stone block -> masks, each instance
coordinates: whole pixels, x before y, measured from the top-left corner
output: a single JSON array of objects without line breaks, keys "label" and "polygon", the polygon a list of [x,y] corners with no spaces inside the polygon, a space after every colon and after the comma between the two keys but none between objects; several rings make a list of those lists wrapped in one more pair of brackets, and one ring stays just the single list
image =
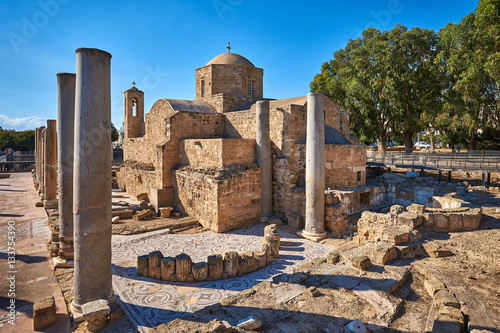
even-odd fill
[{"label": "stone block", "polygon": [[182,282],[188,281],[188,275],[192,275],[191,273],[192,265],[192,261],[189,255],[183,253],[176,256],[176,273],[177,281]]},{"label": "stone block", "polygon": [[470,212],[464,213],[463,214],[463,230],[474,230],[478,228],[482,219],[482,213],[480,208],[476,208],[478,209],[471,209]]},{"label": "stone block", "polygon": [[83,320],[86,322],[87,328],[89,331],[94,332],[104,328],[106,324],[108,316],[111,311],[107,301],[103,299],[100,299],[95,301],[89,302],[82,305]]},{"label": "stone block", "polygon": [[[141,255],[143,256],[138,256],[137,261],[137,267],[138,275],[140,275],[148,277],[149,275],[149,255]],[[147,273],[145,276],[144,273],[147,272]]]},{"label": "stone block", "polygon": [[436,231],[448,231],[449,229],[449,216],[441,213],[435,213],[434,216],[435,224],[434,222],[433,230]]},{"label": "stone block", "polygon": [[230,278],[234,277],[238,275],[239,265],[239,256],[238,252],[234,251],[229,251],[224,254],[224,271]]},{"label": "stone block", "polygon": [[450,226],[449,230],[452,231],[458,231],[463,230],[463,215],[460,213],[451,213],[449,214],[450,222]]},{"label": "stone block", "polygon": [[33,328],[35,331],[52,325],[56,322],[56,315],[55,300],[53,296],[37,299],[33,302]]},{"label": "stone block", "polygon": [[400,214],[404,211],[404,207],[400,205],[392,205],[390,209],[390,213],[395,214]]},{"label": "stone block", "polygon": [[440,290],[446,290],[446,286],[441,282],[438,280],[434,278],[430,278],[430,279],[424,281],[424,287],[425,289],[431,297],[435,297],[433,296]]},{"label": "stone block", "polygon": [[424,205],[421,205],[419,204],[414,203],[412,204],[406,208],[407,212],[412,213],[419,215],[420,215],[424,214],[425,210],[426,209]]},{"label": "stone block", "polygon": [[222,276],[224,268],[224,261],[222,255],[218,254],[213,254],[207,258],[208,264],[208,275],[211,279],[216,280],[218,280],[222,278]]},{"label": "stone block", "polygon": [[325,205],[332,205],[334,202],[332,195],[333,194],[327,193],[329,194],[325,194]]},{"label": "stone block", "polygon": [[136,220],[140,220],[148,218],[151,216],[151,210],[149,209],[145,209],[140,211],[133,215],[133,219]]},{"label": "stone block", "polygon": [[208,328],[208,332],[213,333],[229,333],[233,332],[232,326],[226,321],[221,321],[217,319],[214,319],[207,324]]},{"label": "stone block", "polygon": [[114,216],[112,219],[112,224],[115,224],[119,222],[120,221],[120,217],[118,216]]},{"label": "stone block", "polygon": [[174,189],[173,187],[169,187],[167,188],[158,189],[156,188],[150,188],[150,197],[149,195],[150,202],[155,208],[156,212],[161,207],[168,207],[173,205],[174,201]]},{"label": "stone block", "polygon": [[388,243],[383,242],[376,245],[373,252],[370,253],[371,259],[374,263],[381,264],[385,265],[388,262],[395,259],[399,258],[399,252],[397,248],[393,245]]},{"label": "stone block", "polygon": [[260,320],[255,316],[251,316],[244,319],[240,320],[237,324],[238,327],[246,330],[258,330],[261,326],[262,324]]},{"label": "stone block", "polygon": [[434,296],[433,300],[433,304],[434,306],[439,308],[442,304],[446,306],[450,306],[456,308],[456,309],[460,309],[460,304],[459,302],[456,298],[450,291],[441,289],[443,290],[438,290]]},{"label": "stone block", "polygon": [[266,236],[265,238],[265,242],[269,245],[271,258],[278,258],[279,256],[279,240],[270,236]]},{"label": "stone block", "polygon": [[145,193],[141,193],[136,196],[136,199],[139,201],[145,201],[149,198],[148,197],[147,193],[143,192]]},{"label": "stone block", "polygon": [[465,323],[465,319],[463,314],[459,308],[454,307],[445,305],[446,304],[441,304],[439,307],[437,319],[440,315],[442,316],[443,315],[453,319],[455,321],[460,322],[463,326]]},{"label": "stone block", "polygon": [[258,266],[258,270],[267,266],[267,254],[265,251],[261,250],[260,251],[256,251],[254,252],[255,256],[256,264]]},{"label": "stone block", "polygon": [[304,223],[305,219],[304,215],[295,215],[289,214],[291,215],[287,215],[288,221],[288,225],[295,228],[300,229],[304,228]]},{"label": "stone block", "polygon": [[170,281],[171,276],[175,274],[176,268],[175,270],[176,258],[174,257],[164,257],[162,258],[161,259],[160,265],[161,271],[161,279],[166,281]]},{"label": "stone block", "polygon": [[429,242],[422,244],[422,245],[426,253],[431,257],[447,257],[451,255],[451,251],[447,248],[443,247],[440,245],[434,242]]},{"label": "stone block", "polygon": [[329,264],[335,264],[339,262],[340,258],[339,254],[337,252],[333,251],[327,254],[326,261]]},{"label": "stone block", "polygon": [[371,266],[371,260],[366,256],[354,256],[350,258],[351,263],[353,267],[363,270],[366,270],[370,268]]},{"label": "stone block", "polygon": [[198,262],[200,263],[193,264],[192,267],[192,273],[195,281],[202,281],[206,280],[208,273],[208,264],[205,262]]},{"label": "stone block", "polygon": [[404,212],[397,217],[397,224],[400,225],[404,225],[412,228],[416,228],[420,226],[422,223],[422,217],[414,213]]},{"label": "stone block", "polygon": [[149,261],[148,266],[149,264],[149,277],[157,279],[161,279],[161,271],[160,267],[161,259],[163,258],[163,254],[159,251],[154,251],[149,253]]}]

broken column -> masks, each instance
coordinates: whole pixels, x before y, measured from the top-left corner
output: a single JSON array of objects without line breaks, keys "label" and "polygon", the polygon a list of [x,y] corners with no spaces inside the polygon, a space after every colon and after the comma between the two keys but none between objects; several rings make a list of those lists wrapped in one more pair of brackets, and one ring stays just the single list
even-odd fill
[{"label": "broken column", "polygon": [[324,222],[325,188],[325,176],[324,117],[323,94],[312,93],[307,95],[307,128],[306,151],[306,212],[305,227],[301,234],[304,238],[316,241],[326,237]]},{"label": "broken column", "polygon": [[75,89],[76,74],[68,73],[57,73],[58,100],[58,106],[57,141],[58,153],[57,157],[58,165],[58,190],[59,212],[59,236],[60,240],[59,247],[60,248],[59,255],[60,259],[73,259],[73,180],[74,136]]},{"label": "broken column", "polygon": [[260,168],[261,186],[261,219],[266,219],[274,214],[273,213],[272,182],[272,161],[270,139],[270,128],[269,124],[270,120],[270,116],[269,101],[258,101],[256,105],[256,141],[257,163]]},{"label": "broken column", "polygon": [[45,160],[44,189],[44,207],[53,207],[57,205],[57,153],[56,124],[56,120],[47,120],[47,126],[44,132],[44,143],[45,141],[44,150]]},{"label": "broken column", "polygon": [[74,227],[74,277],[73,300],[71,304],[71,309],[76,320],[81,320],[82,305],[100,299],[105,299],[110,303],[115,300],[112,285],[111,261],[111,119],[110,66],[111,54],[102,50],[89,48],[80,48],[76,50],[77,64],[75,103],[74,171],[73,197]]}]

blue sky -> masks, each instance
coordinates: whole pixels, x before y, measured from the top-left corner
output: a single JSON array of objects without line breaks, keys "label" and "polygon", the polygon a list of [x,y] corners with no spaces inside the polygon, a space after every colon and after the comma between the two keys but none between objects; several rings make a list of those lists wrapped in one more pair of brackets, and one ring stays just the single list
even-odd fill
[{"label": "blue sky", "polygon": [[123,93],[135,81],[139,89],[145,91],[145,107],[146,113],[158,98],[195,99],[195,69],[203,66],[214,57],[226,51],[227,42],[231,42],[232,52],[243,55],[264,71],[264,96],[268,98],[285,98],[306,95],[309,91],[309,83],[320,68],[322,63],[331,59],[335,51],[345,46],[349,38],[356,38],[367,25],[389,30],[397,23],[411,27],[418,26],[437,30],[450,22],[456,23],[477,7],[477,0],[452,0],[448,1],[408,0],[297,1],[221,0],[163,1],[45,0],[37,1],[1,0],[0,8],[0,126],[9,129],[24,130],[43,125],[47,119],[57,119],[57,97],[56,74],[60,72],[75,72],[76,62],[75,48],[84,47],[100,48],[111,53],[112,122],[120,129],[123,119]]}]

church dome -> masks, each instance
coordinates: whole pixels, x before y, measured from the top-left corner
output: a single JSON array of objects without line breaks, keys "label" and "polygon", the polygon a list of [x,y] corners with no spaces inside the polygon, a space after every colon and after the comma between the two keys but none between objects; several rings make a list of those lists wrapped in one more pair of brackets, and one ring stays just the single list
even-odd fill
[{"label": "church dome", "polygon": [[251,67],[255,67],[249,60],[244,57],[240,55],[235,53],[231,53],[227,52],[228,53],[223,53],[217,56],[210,61],[208,62],[206,66],[215,64],[234,65],[242,65]]}]

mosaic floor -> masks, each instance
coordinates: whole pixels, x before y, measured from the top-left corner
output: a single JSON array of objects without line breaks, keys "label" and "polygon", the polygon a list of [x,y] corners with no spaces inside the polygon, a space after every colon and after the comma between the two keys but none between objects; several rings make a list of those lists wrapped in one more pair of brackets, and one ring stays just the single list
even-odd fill
[{"label": "mosaic floor", "polygon": [[146,332],[151,328],[218,302],[224,298],[266,280],[279,273],[292,271],[292,267],[310,261],[316,257],[325,255],[332,247],[311,242],[281,231],[281,246],[279,258],[275,259],[272,264],[258,271],[239,277],[225,280],[196,283],[188,283],[160,281],[143,277],[137,275],[136,259],[138,255],[143,255],[156,250],[162,251],[164,256],[174,256],[183,252],[191,256],[193,262],[206,261],[207,256],[216,253],[223,253],[229,249],[244,252],[260,249],[264,227],[262,224],[245,229],[237,230],[223,234],[210,233],[178,235],[166,234],[164,230],[155,231],[150,233],[130,236],[113,235],[113,241],[112,250],[113,288],[129,316],[141,332]]}]

